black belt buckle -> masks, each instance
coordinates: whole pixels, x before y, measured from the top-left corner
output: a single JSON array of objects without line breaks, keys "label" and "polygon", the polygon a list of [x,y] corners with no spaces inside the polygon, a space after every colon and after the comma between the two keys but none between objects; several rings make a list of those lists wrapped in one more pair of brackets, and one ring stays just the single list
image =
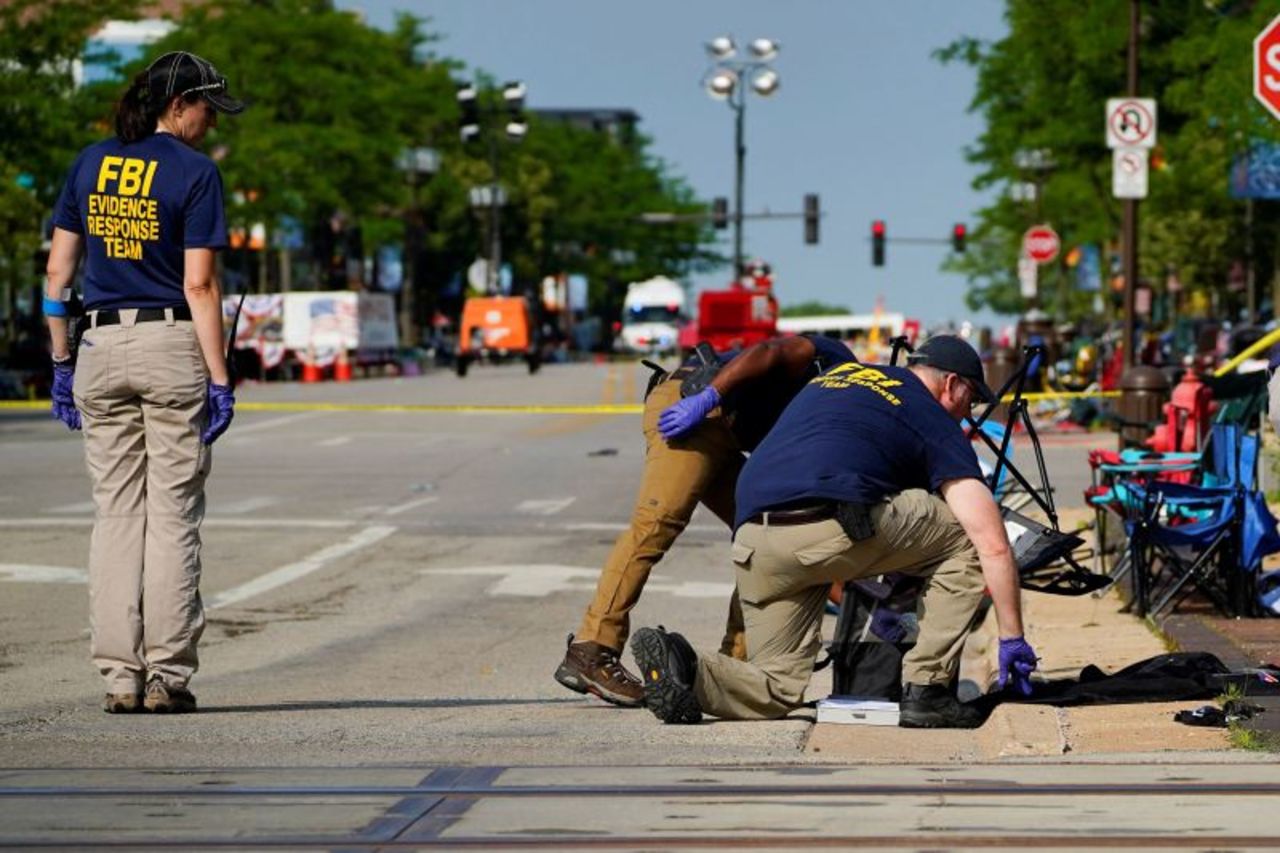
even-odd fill
[{"label": "black belt buckle", "polygon": [[853,542],[862,541],[873,537],[875,532],[868,506],[860,503],[838,502],[835,509],[835,518],[841,527]]}]

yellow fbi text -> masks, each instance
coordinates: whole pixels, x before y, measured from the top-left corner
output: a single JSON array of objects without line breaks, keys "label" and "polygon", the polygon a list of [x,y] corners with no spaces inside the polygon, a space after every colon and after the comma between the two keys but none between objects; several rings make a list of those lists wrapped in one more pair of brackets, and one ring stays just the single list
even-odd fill
[{"label": "yellow fbi text", "polygon": [[100,164],[95,191],[89,195],[86,222],[88,234],[102,239],[107,258],[141,260],[143,256],[143,244],[160,240],[157,201],[149,197],[158,162],[115,156],[105,156]]},{"label": "yellow fbi text", "polygon": [[880,370],[854,362],[848,362],[834,368],[828,372],[813,379],[811,383],[824,388],[839,390],[855,387],[864,388],[879,395],[894,406],[900,406],[903,401],[888,389],[902,385],[901,380],[892,379]]}]

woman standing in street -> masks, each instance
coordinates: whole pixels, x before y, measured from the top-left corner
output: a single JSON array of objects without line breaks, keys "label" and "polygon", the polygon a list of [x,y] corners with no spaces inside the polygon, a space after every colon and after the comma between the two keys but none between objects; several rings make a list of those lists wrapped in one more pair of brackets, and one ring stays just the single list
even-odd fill
[{"label": "woman standing in street", "polygon": [[[227,82],[208,61],[184,51],[163,55],[135,78],[116,109],[116,137],[88,147],[75,160],[56,208],[44,306],[51,333],[54,365],[53,414],[71,429],[83,429],[96,513],[89,558],[91,654],[107,685],[103,709],[112,714],[145,710],[160,713],[193,712],[197,703],[187,684],[198,665],[196,646],[205,623],[200,595],[200,526],[204,512],[204,483],[212,462],[209,446],[229,426],[235,404],[223,348],[221,291],[214,274],[215,252],[227,246],[221,177],[213,161],[195,150],[221,113],[238,114],[245,105],[227,94]],[[77,352],[69,346],[67,299],[81,252],[84,256],[85,331]]]}]

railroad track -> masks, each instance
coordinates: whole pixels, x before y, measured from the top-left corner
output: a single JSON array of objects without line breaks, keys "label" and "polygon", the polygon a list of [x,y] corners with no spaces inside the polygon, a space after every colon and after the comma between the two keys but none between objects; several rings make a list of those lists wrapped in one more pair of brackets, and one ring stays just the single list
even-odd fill
[{"label": "railroad track", "polygon": [[284,769],[175,771],[0,771],[0,847],[30,849],[322,849],[365,850],[419,848],[543,850],[680,849],[1064,849],[1263,849],[1280,847],[1280,834],[1265,817],[1280,813],[1280,765],[1224,764],[1203,765],[999,764],[949,767],[573,768],[438,768],[424,775],[409,768]]}]

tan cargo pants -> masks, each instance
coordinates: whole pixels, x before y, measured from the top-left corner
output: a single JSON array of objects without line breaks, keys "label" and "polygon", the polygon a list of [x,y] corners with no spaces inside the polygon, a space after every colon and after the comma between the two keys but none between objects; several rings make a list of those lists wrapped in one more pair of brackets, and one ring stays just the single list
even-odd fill
[{"label": "tan cargo pants", "polygon": [[82,418],[86,457],[96,511],[89,558],[91,654],[111,693],[139,693],[146,678],[158,674],[168,685],[185,686],[198,665],[196,646],[205,624],[200,594],[200,525],[205,511],[204,486],[212,456],[199,439],[206,417],[206,369],[191,321],[134,322],[137,311],[121,310],[121,324],[88,329],[78,351],[74,393]]},{"label": "tan cargo pants", "polygon": [[919,639],[903,661],[903,682],[921,684],[949,684],[956,676],[963,644],[985,586],[976,550],[942,499],[920,490],[907,490],[871,510],[875,536],[853,543],[835,520],[792,526],[745,524],[736,532],[732,552],[745,622],[747,658],[744,662],[722,655],[699,655],[694,691],[703,712],[727,719],[767,719],[780,717],[801,706],[821,644],[820,629],[828,588],[832,582],[870,577],[893,571],[928,577],[919,605]]},{"label": "tan cargo pants", "polygon": [[[662,411],[680,399],[680,380],[668,379],[657,386],[646,400],[643,419],[646,453],[644,470],[628,530],[619,535],[598,580],[596,591],[574,640],[578,642],[592,641],[621,652],[629,635],[629,617],[640,596],[653,566],[663,557],[687,525],[699,501],[729,526],[733,525],[735,484],[745,459],[728,421],[717,408],[700,426],[670,444],[658,432],[657,421]],[[739,657],[745,656],[741,610],[735,590],[730,602],[722,653]]]}]

